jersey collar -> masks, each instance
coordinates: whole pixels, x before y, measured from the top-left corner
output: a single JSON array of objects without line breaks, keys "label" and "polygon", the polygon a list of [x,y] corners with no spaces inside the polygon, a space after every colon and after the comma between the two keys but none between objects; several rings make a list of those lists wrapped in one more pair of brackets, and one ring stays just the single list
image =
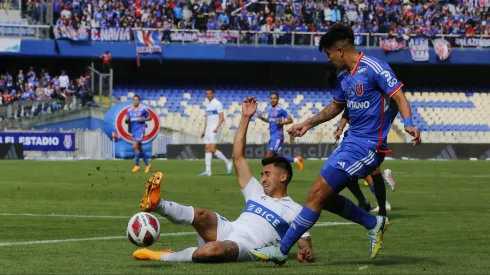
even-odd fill
[{"label": "jersey collar", "polygon": [[350,75],[353,76],[357,70],[361,61],[361,60],[364,56],[364,54],[365,53],[361,52],[358,59],[355,67],[352,71]]}]

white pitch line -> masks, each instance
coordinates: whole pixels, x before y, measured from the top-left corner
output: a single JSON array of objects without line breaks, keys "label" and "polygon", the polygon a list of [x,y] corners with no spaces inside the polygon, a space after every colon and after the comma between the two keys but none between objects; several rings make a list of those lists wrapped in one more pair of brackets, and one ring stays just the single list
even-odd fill
[{"label": "white pitch line", "polygon": [[[56,240],[40,240],[36,241],[16,242],[6,242],[0,243],[0,247],[7,246],[29,245],[40,244],[46,244],[59,243],[72,242],[95,241],[105,240],[109,240],[124,239],[128,237],[126,236],[107,236],[103,237],[81,238],[68,239]],[[159,235],[161,236],[176,236],[193,235],[197,233],[195,232],[178,232],[174,233],[163,233]]]},{"label": "white pitch line", "polygon": [[[129,219],[132,217],[128,216],[109,216],[89,215],[65,214],[53,214],[55,213],[47,214],[26,213],[0,213],[0,216],[20,216],[41,217],[56,217],[77,218],[92,218],[113,219]],[[162,219],[166,220],[166,218],[162,217],[157,217],[158,219]]]}]

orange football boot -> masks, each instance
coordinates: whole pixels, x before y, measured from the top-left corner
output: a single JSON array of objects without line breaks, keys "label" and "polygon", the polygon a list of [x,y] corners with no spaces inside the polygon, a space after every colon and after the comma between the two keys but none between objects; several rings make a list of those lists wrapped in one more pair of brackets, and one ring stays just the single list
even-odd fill
[{"label": "orange football boot", "polygon": [[161,196],[160,195],[160,186],[163,179],[163,173],[161,172],[157,172],[152,175],[148,180],[145,186],[145,193],[141,201],[141,202],[140,206],[142,211],[146,212],[150,212],[151,211],[157,206],[160,201]]},{"label": "orange football boot", "polygon": [[146,170],[143,172],[148,173],[152,170],[151,169],[152,165],[150,163],[145,169]]},{"label": "orange football boot", "polygon": [[144,260],[161,261],[163,255],[174,253],[173,251],[169,250],[158,251],[154,251],[144,248],[143,249],[139,249],[137,250],[133,253],[133,257],[139,260]]},{"label": "orange football boot", "polygon": [[132,170],[133,173],[141,171],[140,170],[140,166],[134,166],[134,168]]},{"label": "orange football boot", "polygon": [[301,156],[298,156],[297,159],[297,164],[299,167],[300,171],[303,171],[304,166],[303,161]]}]

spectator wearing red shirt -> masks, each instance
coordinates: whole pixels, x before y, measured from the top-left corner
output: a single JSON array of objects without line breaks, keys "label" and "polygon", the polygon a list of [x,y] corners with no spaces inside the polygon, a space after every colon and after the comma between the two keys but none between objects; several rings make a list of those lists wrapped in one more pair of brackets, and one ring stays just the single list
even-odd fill
[{"label": "spectator wearing red shirt", "polygon": [[105,53],[100,56],[100,57],[102,60],[103,65],[103,69],[104,73],[109,73],[109,72],[111,68],[111,55],[109,51],[106,51]]}]

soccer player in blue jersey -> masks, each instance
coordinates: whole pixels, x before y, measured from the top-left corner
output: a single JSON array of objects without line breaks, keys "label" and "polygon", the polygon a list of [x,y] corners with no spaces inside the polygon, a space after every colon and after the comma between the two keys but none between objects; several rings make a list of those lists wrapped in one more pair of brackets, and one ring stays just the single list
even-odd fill
[{"label": "soccer player in blue jersey", "polygon": [[354,44],[354,34],[350,27],[340,24],[336,24],[321,38],[319,48],[321,52],[325,51],[328,58],[340,71],[334,91],[334,100],[318,114],[307,120],[291,127],[288,131],[293,136],[302,136],[310,129],[335,117],[343,111],[346,105],[349,111],[351,123],[348,136],[331,155],[322,168],[319,175],[310,189],[306,203],[283,238],[279,243],[264,248],[249,250],[252,254],[263,260],[282,264],[286,262],[290,250],[304,232],[311,228],[319,218],[322,210],[326,210],[365,227],[368,231],[368,236],[370,243],[370,258],[374,259],[377,255],[381,246],[383,235],[388,225],[388,218],[381,216],[375,216],[358,207],[350,200],[339,194],[353,178],[364,178],[378,168],[384,159],[385,153],[390,152],[386,145],[387,136],[391,126],[391,118],[389,114],[389,107],[392,100],[396,102],[404,119],[405,131],[414,137],[412,141],[415,145],[421,143],[419,130],[413,126],[410,106],[408,101],[401,90],[402,84],[395,76],[388,64],[376,58],[367,56],[356,51]]},{"label": "soccer player in blue jersey", "polygon": [[133,139],[132,143],[135,154],[135,165],[131,172],[136,172],[140,171],[140,158],[142,158],[146,166],[145,173],[151,172],[151,165],[148,159],[145,155],[144,151],[142,147],[142,142],[145,134],[146,122],[152,119],[149,113],[146,108],[140,107],[140,98],[137,94],[133,98],[133,107],[128,109],[126,118],[126,122],[130,123],[132,138]]},{"label": "soccer player in blue jersey", "polygon": [[[268,150],[265,157],[267,158],[275,156],[281,156],[282,147],[284,140],[283,126],[289,124],[290,124],[294,121],[288,111],[282,106],[278,104],[279,99],[279,95],[276,91],[270,94],[270,102],[271,106],[266,109],[267,117],[264,117],[262,113],[258,114],[258,118],[264,122],[269,123],[270,139],[268,146]],[[303,162],[301,156],[293,157],[283,156],[287,161],[296,163],[299,167],[300,171],[302,171],[304,167]]]}]

